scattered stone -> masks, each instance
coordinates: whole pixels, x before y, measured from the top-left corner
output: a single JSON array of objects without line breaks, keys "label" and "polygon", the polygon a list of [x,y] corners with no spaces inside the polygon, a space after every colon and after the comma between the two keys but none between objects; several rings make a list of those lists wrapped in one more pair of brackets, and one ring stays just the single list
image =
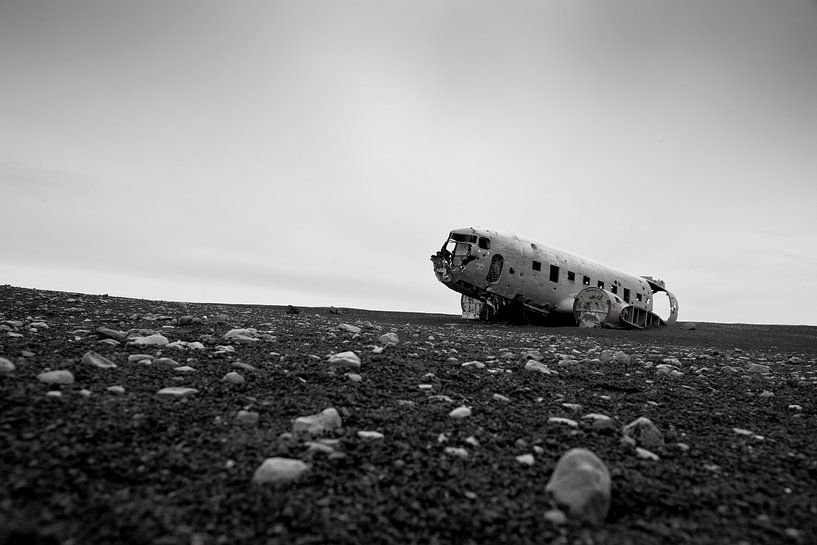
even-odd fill
[{"label": "scattered stone", "polygon": [[235,343],[244,344],[251,344],[260,342],[258,331],[253,328],[240,328],[238,329],[232,329],[223,335],[222,339],[231,341]]},{"label": "scattered stone", "polygon": [[55,390],[51,390],[53,391],[49,391],[46,393],[46,397],[55,398],[61,398],[62,396],[62,392]]},{"label": "scattered stone", "polygon": [[44,372],[37,375],[37,379],[42,382],[49,384],[58,384],[63,385],[72,384],[75,382],[73,374],[69,371],[65,370],[53,370],[55,371]]},{"label": "scattered stone", "polygon": [[544,513],[544,517],[547,521],[556,526],[561,526],[567,523],[567,517],[564,512],[558,509],[550,509]]},{"label": "scattered stone", "polygon": [[465,448],[459,447],[445,447],[444,451],[447,455],[464,459],[468,457],[468,452]]},{"label": "scattered stone", "polygon": [[312,415],[298,417],[293,422],[292,432],[296,434],[299,433],[306,433],[312,435],[318,435],[329,432],[342,426],[342,421],[338,411],[334,408],[327,408],[320,413]]},{"label": "scattered stone", "polygon": [[564,506],[568,508],[570,516],[594,525],[600,525],[604,520],[609,509],[611,490],[611,484],[609,472],[603,462],[591,451],[583,448],[574,448],[565,453],[560,459],[545,489],[558,506]]},{"label": "scattered stone", "polygon": [[197,389],[186,387],[167,387],[158,391],[156,395],[163,398],[175,399],[176,398],[185,398],[194,395],[199,391]]},{"label": "scattered stone", "polygon": [[574,420],[566,418],[560,417],[551,417],[546,421],[549,423],[562,424],[567,425],[574,428],[578,428],[578,423]]},{"label": "scattered stone", "polygon": [[361,366],[361,361],[358,355],[350,351],[334,354],[329,357],[328,363],[334,365],[340,365],[359,369]]},{"label": "scattered stone", "polygon": [[535,460],[534,456],[531,454],[525,454],[517,456],[516,457],[516,461],[524,465],[532,466],[534,464]]},{"label": "scattered stone", "polygon": [[451,411],[448,416],[455,419],[461,419],[472,416],[472,412],[470,408],[462,406]]},{"label": "scattered stone", "polygon": [[641,458],[646,459],[652,461],[659,461],[659,456],[648,450],[637,446],[635,450],[637,455]]},{"label": "scattered stone", "polygon": [[11,361],[5,358],[0,357],[0,374],[6,373],[10,373],[14,371],[16,367]]},{"label": "scattered stone", "polygon": [[697,326],[696,327],[696,323],[692,322],[687,322],[679,324],[682,329],[687,330],[695,330]]},{"label": "scattered stone", "polygon": [[222,381],[237,385],[242,384],[246,382],[244,378],[240,373],[236,372],[229,372],[222,377]]},{"label": "scattered stone", "polygon": [[381,335],[378,339],[378,343],[385,345],[397,345],[399,342],[399,338],[396,333],[391,332]]},{"label": "scattered stone", "polygon": [[246,425],[256,425],[259,420],[259,413],[251,411],[243,410],[239,410],[236,415],[236,420],[239,424]]},{"label": "scattered stone", "polygon": [[385,437],[382,433],[375,431],[364,431],[362,430],[357,432],[358,437],[365,440],[375,440],[382,439]]},{"label": "scattered stone", "polygon": [[756,363],[751,363],[747,366],[746,370],[751,373],[766,374],[770,373],[770,368],[769,366]]},{"label": "scattered stone", "polygon": [[362,330],[361,328],[350,324],[342,323],[337,326],[337,328],[344,332],[352,334],[359,334]]},{"label": "scattered stone", "polygon": [[127,341],[127,332],[117,331],[103,326],[99,326],[95,331],[97,335],[123,343]]},{"label": "scattered stone", "polygon": [[595,430],[599,431],[606,430],[611,430],[615,429],[615,421],[610,417],[606,415],[594,413],[590,413],[583,416],[582,419],[587,419],[593,421],[591,426]]},{"label": "scattered stone", "polygon": [[497,393],[494,393],[492,397],[494,400],[503,402],[507,403],[511,400],[507,397]]},{"label": "scattered stone", "polygon": [[185,366],[179,366],[174,368],[173,371],[179,373],[187,374],[196,372],[197,370],[191,366],[187,365],[183,365]]},{"label": "scattered stone", "polygon": [[115,363],[101,355],[93,351],[87,351],[82,357],[82,363],[92,365],[99,368],[113,368],[117,367]]},{"label": "scattered stone", "polygon": [[555,374],[555,371],[550,370],[547,365],[532,359],[527,361],[525,365],[525,370],[539,372],[548,375]]},{"label": "scattered stone", "polygon": [[345,375],[350,381],[355,382],[360,382],[362,381],[362,377],[360,374],[354,373],[346,373]]},{"label": "scattered stone", "polygon": [[660,448],[664,446],[664,441],[663,436],[659,429],[646,417],[640,417],[623,427],[624,436],[628,437],[634,440],[636,444],[640,445],[646,448]]},{"label": "scattered stone", "polygon": [[474,361],[465,362],[460,365],[465,368],[469,368],[482,369],[486,367],[485,364],[479,361],[474,360]]},{"label": "scattered stone", "polygon": [[131,340],[129,344],[136,346],[164,346],[169,344],[169,340],[164,336],[160,334],[154,334],[143,337],[138,337]]},{"label": "scattered stone", "polygon": [[289,483],[301,477],[310,467],[301,460],[279,457],[272,457],[266,459],[256,471],[253,477],[253,482],[260,484],[267,484],[280,485]]},{"label": "scattered stone", "polygon": [[133,354],[128,356],[128,363],[132,363],[136,362],[143,363],[146,361],[149,363],[153,362],[155,356],[144,354]]},{"label": "scattered stone", "polygon": [[613,355],[610,361],[611,364],[616,365],[628,365],[631,363],[631,359],[629,355],[622,351],[616,351]]},{"label": "scattered stone", "polygon": [[125,388],[119,385],[115,385],[107,388],[105,389],[109,392],[113,394],[119,395],[123,395],[126,391]]}]

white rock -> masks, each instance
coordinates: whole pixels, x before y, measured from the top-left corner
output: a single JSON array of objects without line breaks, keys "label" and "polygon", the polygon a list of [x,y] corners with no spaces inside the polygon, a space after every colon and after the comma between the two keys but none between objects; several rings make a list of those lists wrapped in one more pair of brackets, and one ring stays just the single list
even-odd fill
[{"label": "white rock", "polygon": [[329,357],[328,363],[334,365],[341,365],[354,368],[361,368],[361,361],[358,355],[351,351],[334,354]]},{"label": "white rock", "polygon": [[648,450],[637,446],[635,450],[637,455],[641,458],[653,461],[659,461],[659,456]]},{"label": "white rock", "polygon": [[445,447],[444,451],[446,455],[462,458],[468,458],[468,452],[465,448],[457,447]]},{"label": "white rock", "polygon": [[327,408],[320,413],[312,415],[298,417],[293,422],[292,433],[306,433],[316,435],[331,431],[342,426],[342,420],[337,410],[333,408]]},{"label": "white rock", "polygon": [[227,382],[233,384],[245,384],[245,379],[241,374],[237,372],[229,372],[222,377],[222,381]]},{"label": "white rock", "polygon": [[525,366],[525,370],[539,372],[548,375],[556,373],[549,369],[547,365],[535,360],[528,360]]},{"label": "white rock", "polygon": [[146,359],[148,362],[152,362],[155,356],[144,354],[133,354],[128,356],[128,363],[140,362],[144,362]]},{"label": "white rock", "polygon": [[497,393],[496,393],[491,397],[496,401],[506,402],[510,402],[510,399],[507,397]]},{"label": "white rock", "polygon": [[382,433],[375,431],[366,431],[362,430],[357,432],[358,437],[362,439],[370,440],[374,440],[383,439],[384,435]]},{"label": "white rock", "polygon": [[193,373],[197,371],[196,369],[188,365],[183,365],[185,366],[179,366],[174,368],[173,371],[179,373],[188,374]]},{"label": "white rock", "polygon": [[544,512],[544,518],[549,522],[554,525],[559,526],[563,525],[567,523],[567,517],[564,512],[558,509],[552,509]]},{"label": "white rock", "polygon": [[164,336],[160,334],[155,334],[137,338],[131,340],[129,344],[137,346],[164,346],[169,344],[169,340]]},{"label": "white rock", "polygon": [[0,356],[0,374],[13,372],[15,369],[15,365],[9,360]]},{"label": "white rock", "polygon": [[247,425],[254,425],[258,423],[259,417],[259,413],[251,411],[243,410],[239,410],[236,415],[236,419],[240,424]]},{"label": "white rock", "polygon": [[194,395],[199,391],[193,388],[185,387],[167,387],[158,391],[156,395],[160,397],[167,398],[182,398]]},{"label": "white rock", "polygon": [[562,424],[567,425],[574,428],[578,428],[578,423],[574,420],[566,418],[560,417],[550,417],[547,422],[550,423]]},{"label": "white rock", "polygon": [[594,525],[600,525],[604,520],[609,509],[611,484],[609,472],[603,462],[591,451],[581,448],[574,448],[565,453],[560,459],[545,489],[553,498],[558,505],[567,507],[571,516],[588,522]]},{"label": "white rock", "polygon": [[360,382],[362,381],[362,377],[360,374],[354,373],[346,373],[345,375],[350,381],[355,382]]},{"label": "white rock", "polygon": [[238,337],[258,338],[258,331],[254,328],[236,328],[228,331],[221,337],[225,340],[229,340],[234,339]]},{"label": "white rock", "polygon": [[381,335],[378,339],[378,343],[385,345],[397,345],[399,342],[399,338],[396,333],[391,332]]},{"label": "white rock", "polygon": [[611,429],[615,429],[615,423],[612,418],[606,415],[595,413],[590,413],[583,416],[582,419],[592,420],[592,428],[598,430]]},{"label": "white rock", "polygon": [[531,454],[525,454],[517,456],[516,455],[516,460],[520,463],[526,465],[531,466],[534,464],[535,460],[534,456]]},{"label": "white rock", "polygon": [[72,384],[75,382],[74,377],[70,371],[64,370],[56,370],[37,374],[37,379],[42,382],[50,384],[64,384],[62,385]]},{"label": "white rock", "polygon": [[46,393],[47,398],[48,397],[55,398],[61,398],[62,396],[62,392],[53,390]]},{"label": "white rock", "polygon": [[119,385],[115,385],[106,388],[107,391],[113,394],[120,395],[124,394],[125,392],[125,388]]},{"label": "white rock", "polygon": [[359,334],[362,330],[361,328],[350,324],[343,323],[338,325],[338,329],[345,332],[352,334]]},{"label": "white rock", "polygon": [[279,457],[272,457],[266,459],[256,471],[253,477],[253,482],[260,484],[272,484],[277,485],[289,483],[301,477],[310,467],[301,460]]},{"label": "white rock", "polygon": [[470,361],[462,363],[461,366],[467,368],[472,368],[481,369],[485,368],[485,364],[479,361],[473,360],[475,361]]},{"label": "white rock", "polygon": [[472,412],[470,408],[462,406],[451,411],[448,416],[457,419],[461,419],[472,416]]},{"label": "white rock", "polygon": [[91,365],[100,368],[113,368],[117,367],[115,363],[101,355],[93,351],[88,351],[83,355],[81,360],[83,364]]}]

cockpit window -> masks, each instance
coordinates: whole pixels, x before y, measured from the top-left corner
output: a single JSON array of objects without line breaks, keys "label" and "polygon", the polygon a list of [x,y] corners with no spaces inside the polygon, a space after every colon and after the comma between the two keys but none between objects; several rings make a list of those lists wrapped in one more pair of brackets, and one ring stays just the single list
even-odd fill
[{"label": "cockpit window", "polygon": [[484,237],[479,237],[479,241],[478,244],[479,248],[486,250],[490,250],[490,241],[488,238]]},{"label": "cockpit window", "polygon": [[451,233],[450,238],[455,241],[458,242],[476,243],[478,237],[475,235],[464,234],[458,233]]}]

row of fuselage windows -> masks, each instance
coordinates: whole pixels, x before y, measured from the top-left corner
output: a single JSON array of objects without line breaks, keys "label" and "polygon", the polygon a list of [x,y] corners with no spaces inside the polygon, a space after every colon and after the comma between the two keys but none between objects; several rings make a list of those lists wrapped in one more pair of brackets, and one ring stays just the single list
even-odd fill
[{"label": "row of fuselage windows", "polygon": [[[560,273],[560,267],[555,265],[550,265],[549,276],[549,280],[558,284]],[[622,288],[622,299],[626,302],[630,303],[631,291],[629,288]],[[567,280],[571,282],[576,282],[576,273],[572,271],[567,271]],[[540,261],[532,261],[532,269],[535,271],[541,271],[542,265]],[[619,285],[615,283],[611,283],[609,290],[614,294],[618,294],[619,289]],[[582,281],[583,285],[587,286],[591,286],[591,278],[583,274]],[[605,290],[605,282],[601,280],[597,280],[597,287]],[[636,301],[642,302],[642,294],[636,292]]]}]

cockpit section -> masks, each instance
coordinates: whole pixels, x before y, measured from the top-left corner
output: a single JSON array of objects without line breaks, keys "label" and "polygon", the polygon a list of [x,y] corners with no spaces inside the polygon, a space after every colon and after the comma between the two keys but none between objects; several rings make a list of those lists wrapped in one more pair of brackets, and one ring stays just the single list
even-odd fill
[{"label": "cockpit section", "polygon": [[[473,232],[452,231],[439,251],[431,257],[437,279],[451,288],[465,294],[475,294],[479,292],[478,271],[483,267],[476,265],[471,265],[487,255],[491,247],[491,239]],[[483,279],[486,272],[482,272]]]}]

